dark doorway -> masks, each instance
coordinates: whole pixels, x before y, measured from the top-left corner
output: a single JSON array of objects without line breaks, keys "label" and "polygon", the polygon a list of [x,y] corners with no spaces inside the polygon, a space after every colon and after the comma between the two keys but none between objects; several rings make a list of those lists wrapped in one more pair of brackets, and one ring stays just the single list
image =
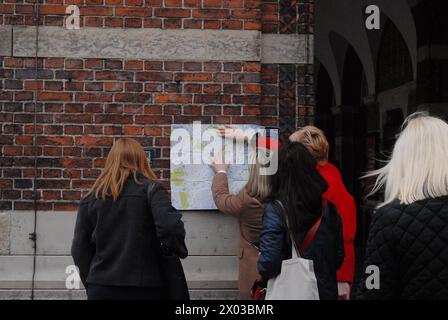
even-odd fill
[{"label": "dark doorway", "polygon": [[317,61],[316,66],[316,70],[317,78],[315,82],[316,86],[315,90],[316,96],[315,125],[322,130],[323,130],[330,144],[329,161],[332,163],[336,163],[335,150],[334,122],[332,110],[334,106],[334,89],[329,75],[325,67]]}]

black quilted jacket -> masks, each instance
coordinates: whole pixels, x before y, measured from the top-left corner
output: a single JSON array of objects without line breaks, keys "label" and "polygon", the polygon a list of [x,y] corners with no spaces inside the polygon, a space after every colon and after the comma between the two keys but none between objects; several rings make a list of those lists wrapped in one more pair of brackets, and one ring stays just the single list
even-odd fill
[{"label": "black quilted jacket", "polygon": [[367,245],[367,254],[363,273],[368,265],[377,265],[380,274],[379,289],[374,288],[369,290],[366,285],[366,279],[369,284],[375,283],[368,273],[363,275],[354,298],[361,299],[448,299],[448,196],[438,198],[422,200],[409,205],[400,205],[398,200],[378,210],[373,219]]}]

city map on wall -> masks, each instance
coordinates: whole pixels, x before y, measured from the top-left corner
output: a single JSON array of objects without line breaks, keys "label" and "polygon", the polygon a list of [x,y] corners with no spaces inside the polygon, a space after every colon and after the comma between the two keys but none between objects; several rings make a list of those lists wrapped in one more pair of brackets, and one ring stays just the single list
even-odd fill
[{"label": "city map on wall", "polygon": [[[182,210],[212,210],[217,209],[214,203],[211,188],[214,175],[213,171],[208,164],[191,161],[190,164],[175,164],[172,160],[176,153],[179,154],[179,148],[175,147],[180,140],[173,141],[172,135],[170,150],[170,168],[171,198],[173,206],[177,209]],[[217,130],[224,127],[221,125],[200,125],[198,130],[194,132],[193,124],[184,125],[180,124],[173,124],[171,128],[172,133],[177,129],[183,129],[187,131],[192,138],[196,132],[196,139],[192,139],[188,157],[190,159],[201,159],[202,150],[215,139],[220,139],[222,142],[222,154],[229,159],[229,149],[224,147],[224,140]],[[229,191],[235,194],[239,192],[247,182],[248,176],[248,145],[240,141],[234,144],[233,156],[235,157],[237,148],[242,148],[244,151],[244,162],[239,164],[231,164],[228,173]],[[250,129],[256,132],[264,127],[254,125],[232,125],[233,128],[237,128],[246,132]],[[206,131],[213,132],[212,139],[209,135],[204,139],[198,138],[198,133],[202,134]]]}]

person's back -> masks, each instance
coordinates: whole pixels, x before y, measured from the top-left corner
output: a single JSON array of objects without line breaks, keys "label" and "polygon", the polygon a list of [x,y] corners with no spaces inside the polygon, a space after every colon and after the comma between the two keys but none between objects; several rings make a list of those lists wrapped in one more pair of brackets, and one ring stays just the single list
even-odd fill
[{"label": "person's back", "polygon": [[[81,202],[80,207],[93,230],[91,242],[93,255],[90,264],[88,275],[86,279],[87,283],[92,284],[146,287],[162,287],[162,283],[159,270],[157,254],[160,246],[155,233],[155,227],[150,208],[147,202],[147,192],[148,180],[140,175],[141,184],[136,184],[132,177],[128,178],[122,192],[116,201],[109,197],[105,200],[97,199],[93,193]],[[74,256],[84,255],[74,247]]]},{"label": "person's back", "polygon": [[123,137],[115,143],[108,156],[105,168],[87,196],[81,201],[78,212],[71,252],[75,263],[79,267],[81,281],[86,288],[89,299],[155,299],[170,298],[165,294],[172,288],[168,288],[164,277],[165,257],[171,255],[185,259],[188,253],[184,242],[185,232],[181,214],[172,206],[167,192],[160,184],[152,180],[156,177],[150,168],[142,147],[137,141]]},{"label": "person's back", "polygon": [[[303,253],[305,259],[313,260],[314,267],[320,299],[337,299],[338,294],[336,270],[341,266],[344,256],[344,251],[341,220],[334,206],[325,202],[322,196],[329,186],[316,168],[316,162],[308,150],[302,144],[293,142],[285,145],[280,149],[278,160],[278,169],[272,180],[272,190],[269,197],[269,201],[264,210],[262,231],[260,237],[260,256],[258,262],[258,271],[265,281],[271,279],[281,274],[282,261],[291,258],[291,238]],[[313,240],[310,232],[314,226],[318,227]],[[311,245],[306,249],[300,249],[303,244],[311,241]],[[300,283],[291,283],[290,286],[300,286]]]},{"label": "person's back", "polygon": [[[341,220],[333,205],[331,205],[323,211],[321,222],[314,239],[309,248],[304,253],[303,258],[312,260],[317,281],[320,300],[335,300],[338,298],[337,277],[337,271],[341,265],[344,257]],[[262,240],[260,246],[263,253],[260,257],[258,264],[258,268],[261,275],[266,278],[273,278],[280,274],[282,261],[287,259],[291,259],[291,245],[284,215],[275,203],[269,203],[266,207],[263,219],[263,231],[261,236]]]},{"label": "person's back", "polygon": [[446,299],[448,295],[448,249],[448,196],[433,198],[418,201],[408,205],[402,204],[397,200],[379,209],[375,214],[369,237],[371,239],[367,248],[366,266],[373,265],[378,266],[380,273],[379,288],[370,290],[362,283],[360,290],[355,296],[360,299]]},{"label": "person's back", "polygon": [[391,160],[382,168],[366,175],[377,176],[376,183],[371,194],[384,189],[384,200],[374,214],[367,243],[365,264],[357,292],[354,296],[359,299],[446,299],[448,295],[448,170],[447,162],[448,154],[448,124],[444,121],[421,112],[417,112],[406,119],[393,150]]}]

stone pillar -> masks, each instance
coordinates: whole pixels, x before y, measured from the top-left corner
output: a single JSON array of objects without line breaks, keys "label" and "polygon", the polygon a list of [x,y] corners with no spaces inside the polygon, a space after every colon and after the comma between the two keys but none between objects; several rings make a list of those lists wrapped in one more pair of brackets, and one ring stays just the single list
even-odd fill
[{"label": "stone pillar", "polygon": [[270,58],[265,57],[266,50],[262,54],[262,110],[276,106],[278,117],[278,124],[283,137],[287,137],[298,128],[313,122],[314,108],[313,63],[314,4],[314,0],[267,0],[262,3],[262,25],[263,39],[270,39],[263,42],[263,48],[270,48],[275,54],[270,54]]}]

